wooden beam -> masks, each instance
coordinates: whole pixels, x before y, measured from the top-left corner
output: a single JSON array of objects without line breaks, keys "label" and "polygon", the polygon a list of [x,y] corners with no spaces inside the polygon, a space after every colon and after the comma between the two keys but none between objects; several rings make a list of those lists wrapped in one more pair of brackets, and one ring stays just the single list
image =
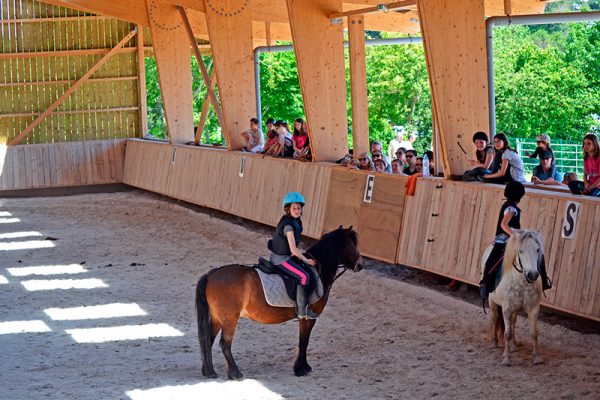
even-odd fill
[{"label": "wooden beam", "polygon": [[29,125],[18,135],[10,142],[10,145],[15,145],[21,142],[26,136],[32,132],[34,128],[40,125],[46,117],[53,111],[70,95],[82,84],[87,81],[89,77],[108,61],[113,54],[135,36],[137,32],[137,28],[136,28],[127,35],[111,50],[95,64],[80,78],[72,85],[55,101]]},{"label": "wooden beam", "polygon": [[480,131],[489,132],[485,29],[484,9],[482,0],[460,0],[454,1],[418,0],[423,39],[430,81],[435,123],[438,129],[440,149],[443,160],[445,177],[461,176],[470,167],[458,143],[460,142],[464,148],[474,150],[471,138],[473,132]]},{"label": "wooden beam", "polygon": [[[210,84],[205,95],[198,125],[196,131],[195,139],[194,141],[197,146],[200,142],[201,135],[204,128],[207,118],[211,102],[209,100],[209,92],[215,88],[216,82],[216,75],[214,67],[211,73]],[[206,144],[209,140],[208,134],[206,138]]]},{"label": "wooden beam", "polygon": [[220,126],[222,131],[225,132],[225,125],[221,108],[218,102],[214,89],[205,64],[203,60],[197,43],[196,42],[189,20],[183,7],[177,6],[182,19],[194,54],[198,64],[205,84],[207,88],[207,93],[209,100],[212,104]]},{"label": "wooden beam", "polygon": [[147,102],[146,83],[145,60],[144,33],[143,31],[144,27],[138,24],[137,49],[138,85],[138,99],[140,115],[140,134],[143,138],[147,133],[148,129],[147,118]]},{"label": "wooden beam", "polygon": [[383,3],[375,6],[352,10],[340,12],[336,12],[329,14],[329,18],[331,19],[347,17],[357,15],[365,15],[371,13],[382,12],[386,12],[401,8],[410,7],[414,6],[416,4],[416,0],[407,0],[403,1],[387,3]]},{"label": "wooden beam", "polygon": [[360,153],[369,152],[369,134],[368,111],[367,83],[366,76],[366,58],[365,41],[364,18],[362,15],[348,17],[348,24],[350,75],[351,101],[352,107],[352,119],[353,153],[356,159]]},{"label": "wooden beam", "polygon": [[214,6],[215,0],[204,0],[206,19],[213,56],[213,63],[216,70],[217,80],[225,125],[224,133],[230,150],[239,150],[246,145],[240,133],[248,129],[249,119],[256,116],[255,104],[254,67],[253,59],[252,14],[248,1],[222,1],[219,8]]},{"label": "wooden beam", "polygon": [[330,24],[329,15],[342,9],[341,0],[287,0],[299,77],[313,156],[313,160],[322,161],[332,161],[342,157],[348,152],[345,67],[342,24]]},{"label": "wooden beam", "polygon": [[[16,59],[39,58],[52,57],[75,56],[105,55],[114,49],[106,48],[104,49],[69,50],[49,51],[27,52],[0,53],[0,60],[7,59]],[[113,54],[119,54],[132,53],[137,50],[133,47],[121,48],[116,50]]]},{"label": "wooden beam", "polygon": [[192,93],[192,80],[190,58],[190,49],[185,29],[177,8],[164,0],[146,0],[149,20],[152,33],[153,47],[159,77],[159,81],[169,135],[169,139],[172,144],[182,144],[193,141],[194,136]]},{"label": "wooden beam", "polygon": [[[34,86],[47,86],[52,85],[71,84],[77,81],[75,80],[52,80],[48,81],[32,81],[28,82],[26,81],[20,82],[4,83],[0,83],[0,87]],[[85,83],[103,82],[126,81],[133,81],[138,80],[138,76],[124,76],[120,77],[115,77],[93,78],[88,79]]]},{"label": "wooden beam", "polygon": [[511,0],[504,0],[504,11],[505,15],[511,15],[512,13],[512,4]]},{"label": "wooden beam", "polygon": [[147,26],[149,25],[148,15],[146,11],[146,6],[144,0],[96,0],[92,1],[86,0],[40,0],[41,2],[63,7],[104,15],[135,23],[135,24]]}]

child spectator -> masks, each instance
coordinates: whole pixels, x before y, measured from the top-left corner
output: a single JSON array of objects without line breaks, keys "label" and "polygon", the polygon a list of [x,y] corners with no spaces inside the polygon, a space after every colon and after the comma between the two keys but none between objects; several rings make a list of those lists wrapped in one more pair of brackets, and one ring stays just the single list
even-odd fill
[{"label": "child spectator", "polygon": [[289,131],[287,122],[283,120],[278,120],[275,124],[278,135],[279,142],[281,149],[281,156],[286,157],[292,157],[294,152],[293,145],[292,135]]},{"label": "child spectator", "polygon": [[403,169],[403,165],[401,161],[397,159],[394,159],[391,164],[391,169],[393,174],[404,175],[402,171]]},{"label": "child spectator", "polygon": [[294,152],[293,157],[297,159],[305,160],[309,160],[312,158],[310,150],[310,144],[305,122],[301,118],[297,118],[294,123],[294,130],[292,138],[293,142],[293,146]]},{"label": "child spectator", "polygon": [[280,136],[278,132],[280,125],[279,121],[274,124],[272,131],[268,131],[267,140],[263,154],[267,155],[276,156],[283,156],[283,147],[280,143]]},{"label": "child spectator", "polygon": [[266,130],[267,134],[274,128],[274,124],[275,122],[274,118],[268,118],[266,121]]},{"label": "child spectator", "polygon": [[535,153],[530,154],[527,150],[526,155],[530,158],[534,158],[538,157],[541,153],[543,151],[547,150],[551,152],[552,154],[552,158],[554,159],[553,151],[550,147],[550,142],[551,140],[549,135],[547,134],[541,134],[536,137],[537,142],[537,146],[534,152]]},{"label": "child spectator", "polygon": [[568,184],[572,181],[577,181],[578,179],[578,177],[576,173],[574,172],[567,172],[566,174],[565,172],[563,179],[562,178],[562,183],[565,185],[570,185]]},{"label": "child spectator", "polygon": [[500,133],[495,135],[494,140],[494,146],[496,151],[500,153],[502,162],[500,168],[497,172],[490,174],[486,174],[482,177],[488,182],[495,183],[505,183],[513,181],[521,182],[525,182],[524,170],[523,163],[517,152],[510,147],[506,134]]},{"label": "child spectator", "polygon": [[562,176],[557,170],[554,160],[553,153],[548,150],[542,150],[539,155],[540,163],[535,167],[533,171],[533,175],[531,180],[534,184],[555,185],[562,185]]},{"label": "child spectator", "polygon": [[381,172],[385,173],[388,167],[384,160],[380,157],[373,160],[373,161],[376,173],[377,172]]},{"label": "child spectator", "polygon": [[582,194],[590,196],[600,197],[600,146],[597,136],[593,134],[588,134],[584,137],[583,142],[584,170],[583,182],[576,180],[570,182],[569,187],[572,193],[577,194]]},{"label": "child spectator", "polygon": [[[475,160],[469,159],[469,162],[473,168],[473,169],[466,171],[463,176],[463,180],[468,181],[481,181],[484,174],[489,174],[498,171],[493,169],[494,165],[495,152],[494,147],[489,144],[488,136],[485,132],[479,131],[474,134],[472,139],[475,146],[476,147]],[[495,167],[499,168],[500,164]]]},{"label": "child spectator", "polygon": [[413,174],[422,174],[423,172],[423,158],[421,157],[417,157],[416,159],[415,168],[415,173]]},{"label": "child spectator", "polygon": [[241,135],[246,141],[246,146],[242,150],[254,153],[258,153],[264,150],[265,141],[264,136],[262,132],[259,128],[259,121],[255,118],[250,118],[250,129],[242,133]]},{"label": "child spectator", "polygon": [[408,165],[404,168],[403,173],[407,175],[412,175],[416,173],[416,169],[417,153],[415,150],[407,150],[406,153],[406,158]]}]

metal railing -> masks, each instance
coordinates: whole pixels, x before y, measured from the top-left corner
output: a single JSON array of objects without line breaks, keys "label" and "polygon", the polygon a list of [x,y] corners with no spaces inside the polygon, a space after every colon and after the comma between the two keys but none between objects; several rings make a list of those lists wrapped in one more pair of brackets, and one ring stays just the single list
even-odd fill
[{"label": "metal railing", "polygon": [[[552,140],[551,147],[555,158],[555,162],[558,168],[561,173],[572,172],[576,172],[579,178],[582,179],[583,173],[583,162],[582,145],[580,141]],[[523,161],[525,172],[531,172],[535,166],[539,164],[539,159],[529,158],[526,153],[533,153],[537,145],[535,138],[520,139],[516,138],[516,149]]]}]

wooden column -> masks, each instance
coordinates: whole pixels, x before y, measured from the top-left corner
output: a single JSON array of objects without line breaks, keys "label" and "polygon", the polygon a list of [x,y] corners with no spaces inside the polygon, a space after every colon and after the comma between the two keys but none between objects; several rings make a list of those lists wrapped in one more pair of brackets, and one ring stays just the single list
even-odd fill
[{"label": "wooden column", "polygon": [[473,156],[475,151],[472,141],[472,134],[477,131],[489,132],[485,31],[484,0],[417,0],[432,95],[434,122],[438,128],[440,144],[439,150],[446,177],[461,175],[470,167],[464,154],[458,145],[458,141]]},{"label": "wooden column", "polygon": [[330,161],[340,158],[347,152],[348,144],[347,136],[346,91],[342,24],[332,25],[327,15],[342,11],[342,0],[287,0],[290,23],[298,69],[299,78],[312,148],[313,158],[318,161]]},{"label": "wooden column", "polygon": [[139,102],[140,124],[140,136],[143,137],[147,134],[148,123],[147,125],[147,103],[145,63],[144,36],[143,27],[144,26],[138,25],[137,42],[138,66],[138,88]]},{"label": "wooden column", "polygon": [[189,41],[178,10],[174,5],[170,4],[165,0],[146,0],[153,42],[153,48],[157,66],[160,87],[169,135],[170,143],[179,144],[190,142],[194,140],[194,133],[192,95],[191,57]]},{"label": "wooden column", "polygon": [[213,57],[226,131],[224,133],[230,150],[237,150],[242,148],[245,144],[240,134],[249,128],[249,119],[256,116],[253,59],[252,14],[249,0],[204,0],[207,24]]},{"label": "wooden column", "polygon": [[357,15],[348,17],[349,50],[350,72],[352,115],[352,129],[354,153],[355,159],[361,153],[369,151],[368,99],[367,94],[366,65],[365,35],[364,30],[364,16],[360,15]]}]

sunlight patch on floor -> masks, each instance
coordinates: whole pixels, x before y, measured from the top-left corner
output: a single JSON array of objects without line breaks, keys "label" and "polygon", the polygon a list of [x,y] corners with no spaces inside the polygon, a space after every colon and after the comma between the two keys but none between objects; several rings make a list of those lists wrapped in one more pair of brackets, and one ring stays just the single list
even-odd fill
[{"label": "sunlight patch on floor", "polygon": [[28,321],[12,321],[0,322],[0,334],[30,333],[41,332],[48,332],[52,330],[41,320],[30,320]]},{"label": "sunlight patch on floor", "polygon": [[0,218],[0,224],[16,223],[22,221],[18,218]]},{"label": "sunlight patch on floor", "polygon": [[16,276],[41,275],[71,274],[75,274],[79,273],[88,272],[85,268],[79,264],[71,264],[69,265],[47,265],[43,266],[21,267],[7,268],[7,270],[11,275]]},{"label": "sunlight patch on floor", "polygon": [[283,396],[270,390],[258,381],[250,379],[239,381],[216,381],[206,382],[190,385],[167,386],[145,390],[137,389],[125,393],[133,400],[177,400],[216,399],[273,400],[284,399]]},{"label": "sunlight patch on floor", "polygon": [[183,333],[167,324],[162,323],[160,324],[131,325],[124,326],[108,327],[95,328],[75,329],[65,330],[74,340],[79,343],[99,343],[111,341],[147,339],[153,337],[166,337],[183,336]]},{"label": "sunlight patch on floor", "polygon": [[0,242],[0,251],[15,250],[26,250],[31,249],[50,248],[55,246],[51,241],[43,240],[32,240],[34,241],[10,242]]},{"label": "sunlight patch on floor", "polygon": [[0,217],[8,217],[13,215],[10,212],[6,211],[0,211]]},{"label": "sunlight patch on floor", "polygon": [[2,275],[0,275],[0,284],[8,284],[8,279]]},{"label": "sunlight patch on floor", "polygon": [[126,303],[115,303],[103,305],[86,306],[67,308],[50,308],[43,310],[52,320],[74,320],[97,319],[122,317],[143,316],[148,314],[137,304],[135,303],[124,304]]},{"label": "sunlight patch on floor", "polygon": [[95,278],[88,279],[67,279],[59,280],[61,279],[49,280],[34,280],[22,281],[21,284],[29,291],[51,290],[58,289],[87,289],[102,288],[109,287],[102,280]]},{"label": "sunlight patch on floor", "polygon": [[13,232],[0,234],[0,239],[10,239],[28,237],[37,236],[41,236],[43,235],[39,232],[33,231],[25,231],[21,232]]}]

